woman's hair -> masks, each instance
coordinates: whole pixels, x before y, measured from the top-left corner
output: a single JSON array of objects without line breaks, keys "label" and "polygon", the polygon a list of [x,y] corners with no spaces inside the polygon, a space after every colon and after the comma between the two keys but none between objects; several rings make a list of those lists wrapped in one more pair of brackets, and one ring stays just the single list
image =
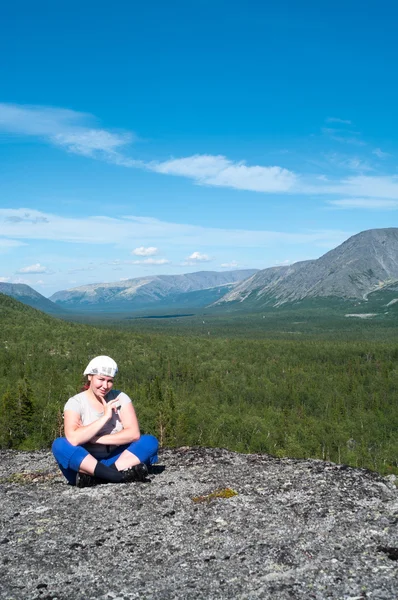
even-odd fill
[{"label": "woman's hair", "polygon": [[85,376],[82,387],[80,388],[80,392],[82,392],[87,391],[90,387],[90,381],[88,380],[88,376]]}]

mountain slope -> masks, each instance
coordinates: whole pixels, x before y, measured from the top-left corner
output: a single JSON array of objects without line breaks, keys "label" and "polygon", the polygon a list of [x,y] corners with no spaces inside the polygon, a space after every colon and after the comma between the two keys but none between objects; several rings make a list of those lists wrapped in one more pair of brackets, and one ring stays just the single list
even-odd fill
[{"label": "mountain slope", "polygon": [[153,306],[203,306],[218,299],[239,282],[255,273],[254,269],[225,272],[200,272],[181,275],[163,275],[132,279],[119,282],[93,284],[58,292],[51,296],[51,300],[58,305],[77,311],[86,310],[115,311],[126,311]]},{"label": "mountain slope", "polygon": [[298,301],[307,298],[332,297],[346,299],[366,299],[369,293],[398,280],[398,228],[367,230],[353,236],[337,247],[316,260],[299,262],[287,267],[276,267],[260,271],[215,303],[219,305],[237,301],[248,306],[278,306],[285,303]]},{"label": "mountain slope", "polygon": [[10,296],[23,303],[37,309],[50,314],[62,314],[66,312],[63,309],[50,300],[46,298],[29,286],[25,284],[13,284],[0,282],[0,293]]}]

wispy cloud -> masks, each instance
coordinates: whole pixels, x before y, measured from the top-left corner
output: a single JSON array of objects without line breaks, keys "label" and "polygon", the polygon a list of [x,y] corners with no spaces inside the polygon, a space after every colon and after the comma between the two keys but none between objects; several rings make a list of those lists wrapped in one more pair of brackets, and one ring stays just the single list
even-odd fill
[{"label": "wispy cloud", "polygon": [[68,270],[69,275],[70,274],[78,272],[83,272],[96,270],[97,267],[98,266],[93,263],[90,263],[89,265],[72,269]]},{"label": "wispy cloud", "polygon": [[154,247],[148,247],[140,246],[142,247],[135,248],[131,253],[131,254],[139,256],[154,256],[154,255],[158,254],[158,248]]},{"label": "wispy cloud", "polygon": [[[167,242],[168,246],[187,247],[194,245],[200,248],[213,247],[257,247],[276,243],[293,244],[302,244],[311,243],[315,245],[327,244],[333,247],[347,238],[352,232],[337,230],[321,230],[296,233],[262,230],[228,229],[205,227],[163,221],[148,217],[126,216],[122,218],[113,218],[98,216],[83,218],[71,218],[22,208],[20,209],[0,209],[0,229],[4,237],[8,236],[13,239],[29,240],[38,239],[69,243],[79,243],[123,246],[129,248],[132,239],[147,240],[158,240],[162,245]],[[21,214],[29,214],[32,218],[43,217],[42,221],[35,224],[27,221],[10,221],[7,217]],[[98,227],[106,227],[107,235],[99,238],[97,234]]]},{"label": "wispy cloud", "polygon": [[[136,138],[133,133],[107,130],[97,126],[95,120],[91,115],[66,109],[38,106],[27,106],[2,103],[0,107],[0,131],[21,135],[34,136],[74,154],[107,161],[125,167],[143,169],[161,174],[188,178],[196,184],[272,194],[294,194],[298,195],[315,194],[319,196],[361,197],[398,199],[398,180],[393,176],[370,176],[364,174],[375,169],[367,158],[355,155],[341,158],[335,153],[334,160],[337,167],[358,172],[357,176],[349,178],[339,178],[338,174],[326,180],[324,173],[314,175],[295,172],[282,166],[248,165],[244,160],[234,161],[223,155],[200,154],[160,161],[146,161],[132,159],[126,156],[129,144]],[[75,242],[100,243],[91,232],[84,231],[79,220],[75,220],[76,229],[66,226],[67,220],[53,215],[44,215],[34,210],[20,210],[1,214],[3,218],[1,233],[0,251],[23,243],[15,239],[56,239],[52,231],[57,231],[65,241]],[[156,220],[136,217],[119,219],[92,217],[92,223],[122,230],[150,231],[155,235],[151,238],[146,233],[143,242],[154,243],[154,240],[162,239],[165,226],[156,224]],[[351,121],[337,117],[329,117],[326,121],[331,124],[335,123],[338,127],[324,127],[323,132],[328,138],[358,146],[366,146],[357,133],[346,126],[352,125]],[[140,246],[133,251],[133,255],[147,257],[154,255],[154,246]],[[376,147],[371,153],[379,158],[384,158],[389,154]],[[189,226],[168,225],[167,230],[173,229],[188,231]],[[125,244],[125,235],[120,237]]]},{"label": "wispy cloud", "polygon": [[1,103],[0,108],[0,131],[29,136],[34,136],[74,154],[107,161],[121,166],[139,168],[165,174],[191,178],[198,184],[232,188],[263,192],[281,192],[291,190],[296,180],[296,175],[287,169],[277,166],[248,166],[244,161],[234,162],[223,156],[197,155],[158,162],[146,162],[129,158],[123,153],[127,146],[136,138],[131,132],[112,132],[95,126],[95,119],[90,115],[66,109],[38,106],[27,106]]},{"label": "wispy cloud", "polygon": [[342,169],[360,172],[367,172],[375,170],[369,163],[368,161],[361,158],[357,156],[349,156],[335,152],[326,155],[327,160],[334,165]]},{"label": "wispy cloud", "polygon": [[223,268],[237,268],[238,266],[238,262],[236,261],[232,261],[228,263],[222,263],[220,266]]},{"label": "wispy cloud", "polygon": [[[171,264],[171,261],[165,258],[159,258],[157,259],[150,257],[149,258],[133,260],[115,260],[106,262],[101,264],[106,264],[111,266],[120,267],[123,265],[162,265]],[[144,256],[146,255],[141,255]]]},{"label": "wispy cloud", "polygon": [[297,177],[293,172],[278,166],[248,166],[243,162],[234,162],[221,155],[194,155],[189,157],[174,159],[158,163],[149,163],[148,168],[159,173],[181,176],[193,179],[197,184],[240,189],[261,192],[285,192],[291,190],[297,181]]},{"label": "wispy cloud", "polygon": [[347,197],[362,198],[362,197],[374,199],[374,198],[398,200],[398,176],[383,176],[359,174],[354,176],[339,179],[311,178],[302,181],[300,187],[296,192],[302,194],[321,196],[334,196],[331,200],[343,199]]},{"label": "wispy cloud", "polygon": [[17,271],[17,273],[24,274],[33,274],[44,273],[48,273],[49,271],[47,268],[39,263],[38,263],[31,265],[21,268]]},{"label": "wispy cloud", "polygon": [[358,146],[366,146],[366,142],[359,138],[359,132],[337,128],[325,128],[325,127],[321,129],[322,133],[328,137],[332,140],[345,144],[353,145]]},{"label": "wispy cloud", "polygon": [[332,194],[344,197],[346,196],[374,198],[386,198],[394,200],[398,200],[398,176],[377,176],[357,175],[340,180],[326,185],[320,184],[317,186],[309,186],[305,189],[309,192],[327,195]]},{"label": "wispy cloud", "polygon": [[5,250],[18,247],[25,245],[24,242],[22,242],[18,240],[4,238],[0,238],[0,252],[2,248],[3,249]]},{"label": "wispy cloud", "polygon": [[382,210],[398,210],[398,200],[381,199],[367,198],[350,198],[348,199],[331,200],[327,203],[337,208],[344,209],[359,209]]},{"label": "wispy cloud", "polygon": [[158,266],[170,264],[171,261],[167,259],[163,258],[156,259],[152,258],[145,258],[147,259],[140,260],[128,261],[124,261],[124,264],[141,265],[154,265]]},{"label": "wispy cloud", "polygon": [[112,132],[95,126],[93,117],[87,114],[65,109],[40,106],[28,106],[0,103],[0,131],[16,134],[38,137],[69,152],[88,157],[104,159],[113,162],[127,160],[119,153],[120,149],[133,141],[135,137],[132,133],[124,132]]},{"label": "wispy cloud", "polygon": [[388,153],[383,151],[379,148],[375,148],[372,152],[373,154],[377,156],[381,159],[389,157],[391,155]]},{"label": "wispy cloud", "polygon": [[12,223],[20,223],[26,221],[24,222],[33,223],[44,223],[48,222],[47,218],[39,215],[40,216],[33,216],[29,213],[24,213],[26,214],[12,215],[4,219]]},{"label": "wispy cloud", "polygon": [[331,123],[338,123],[342,124],[351,125],[352,123],[352,121],[351,120],[347,120],[336,117],[328,117],[326,120],[326,122]]}]

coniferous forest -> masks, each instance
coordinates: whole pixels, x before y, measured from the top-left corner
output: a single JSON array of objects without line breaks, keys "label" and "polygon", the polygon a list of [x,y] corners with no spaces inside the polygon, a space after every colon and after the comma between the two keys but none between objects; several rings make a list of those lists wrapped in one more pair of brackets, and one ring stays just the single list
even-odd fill
[{"label": "coniferous forest", "polygon": [[281,457],[312,457],[376,470],[382,473],[398,473],[398,410],[397,405],[398,375],[398,348],[393,339],[393,329],[377,328],[365,336],[333,334],[325,335],[325,327],[316,332],[316,327],[300,338],[266,333],[244,336],[240,327],[235,336],[230,316],[228,334],[214,324],[211,336],[207,327],[162,328],[131,320],[126,327],[118,327],[111,323],[99,326],[67,322],[46,315],[0,294],[0,373],[1,383],[0,406],[0,447],[27,450],[50,447],[53,439],[62,433],[62,410],[67,399],[79,391],[83,380],[82,373],[90,359],[99,354],[111,355],[120,366],[114,386],[130,395],[136,408],[142,430],[156,434],[164,446],[196,445],[222,447],[241,452],[264,452]]}]

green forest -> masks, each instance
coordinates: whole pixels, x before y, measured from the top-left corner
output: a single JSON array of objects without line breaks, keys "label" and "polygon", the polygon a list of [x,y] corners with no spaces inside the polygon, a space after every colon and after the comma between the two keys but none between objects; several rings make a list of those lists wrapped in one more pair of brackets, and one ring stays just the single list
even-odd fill
[{"label": "green forest", "polygon": [[[396,398],[398,387],[398,347],[394,340],[394,322],[350,323],[346,332],[338,328],[338,317],[327,324],[324,317],[312,320],[302,314],[227,316],[197,317],[186,320],[177,317],[165,320],[129,319],[121,323],[111,320],[95,324],[75,323],[48,316],[9,297],[0,295],[0,380],[0,447],[28,450],[50,447],[53,439],[62,434],[62,410],[67,399],[79,391],[83,380],[82,373],[91,358],[100,354],[112,355],[120,367],[114,386],[130,395],[136,408],[142,431],[155,433],[163,446],[202,446],[223,447],[240,452],[265,453],[280,457],[315,458],[367,468],[386,474],[398,472],[398,412]],[[308,328],[302,327],[303,319],[308,321]]]}]

